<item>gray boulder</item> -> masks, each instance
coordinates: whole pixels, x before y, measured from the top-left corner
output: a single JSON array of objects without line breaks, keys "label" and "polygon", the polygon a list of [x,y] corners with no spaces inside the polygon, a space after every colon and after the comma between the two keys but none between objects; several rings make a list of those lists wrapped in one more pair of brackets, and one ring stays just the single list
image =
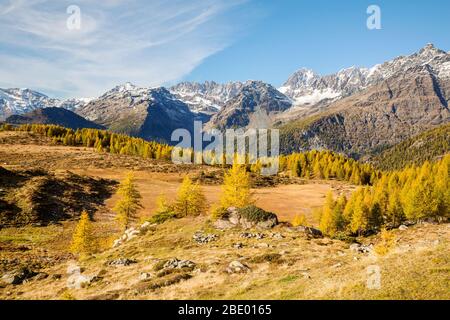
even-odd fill
[{"label": "gray boulder", "polygon": [[302,233],[307,237],[310,238],[323,238],[323,235],[321,231],[317,229],[311,227],[303,226],[299,226],[297,227],[293,227],[289,229],[290,231]]},{"label": "gray boulder", "polygon": [[25,281],[35,276],[36,276],[37,273],[31,270],[26,267],[23,267],[11,272],[7,273],[2,276],[1,280],[4,284],[8,284],[17,285],[21,284]]},{"label": "gray boulder", "polygon": [[244,273],[249,271],[250,269],[250,268],[239,261],[235,260],[236,261],[232,261],[226,269],[226,272],[230,273]]},{"label": "gray boulder", "polygon": [[137,261],[132,259],[124,258],[120,258],[118,259],[112,260],[108,262],[108,265],[113,266],[129,266],[129,265],[137,263]]},{"label": "gray boulder", "polygon": [[214,226],[219,229],[227,229],[235,227],[240,227],[244,229],[250,229],[254,228],[263,229],[268,229],[272,228],[278,224],[278,220],[276,215],[272,213],[263,210],[254,206],[249,206],[244,208],[238,208],[232,207],[228,208],[225,216],[215,221]]}]

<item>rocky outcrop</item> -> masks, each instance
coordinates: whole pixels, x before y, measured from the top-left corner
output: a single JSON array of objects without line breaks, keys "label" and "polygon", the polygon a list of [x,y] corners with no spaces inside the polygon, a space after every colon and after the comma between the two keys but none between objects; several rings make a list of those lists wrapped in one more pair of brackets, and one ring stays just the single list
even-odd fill
[{"label": "rocky outcrop", "polygon": [[147,221],[137,228],[133,227],[129,228],[130,229],[125,230],[124,234],[118,239],[115,240],[112,247],[114,248],[118,247],[124,243],[133,239],[148,232],[148,231],[153,230],[156,228],[157,224],[151,224],[151,223]]},{"label": "rocky outcrop", "polygon": [[354,252],[359,253],[371,253],[373,250],[373,245],[367,245],[356,243],[354,243],[350,245],[349,249]]},{"label": "rocky outcrop", "polygon": [[231,274],[234,273],[245,273],[251,270],[250,269],[247,265],[246,265],[237,260],[230,262],[227,268],[226,267],[226,272]]},{"label": "rocky outcrop", "polygon": [[247,81],[236,96],[229,100],[219,112],[212,117],[205,127],[206,130],[217,128],[222,130],[229,128],[251,128],[260,129],[272,127],[275,116],[290,108],[292,104],[290,99],[286,96],[270,85],[259,81]]},{"label": "rocky outcrop", "polygon": [[214,113],[219,111],[228,101],[239,93],[244,84],[241,82],[231,82],[223,84],[220,84],[213,81],[207,81],[202,83],[192,82],[182,82],[169,88],[169,91],[180,100],[187,104],[193,112]]},{"label": "rocky outcrop", "polygon": [[219,237],[215,234],[205,234],[201,231],[198,231],[200,232],[196,232],[193,236],[193,240],[197,243],[200,244],[205,244],[210,242],[217,241]]},{"label": "rocky outcrop", "polygon": [[225,216],[219,219],[214,222],[214,226],[219,229],[227,229],[235,227],[239,227],[245,229],[257,228],[260,229],[268,229],[272,228],[278,224],[278,220],[276,215],[253,206],[250,206],[245,208],[240,209],[232,207],[228,208]]},{"label": "rocky outcrop", "polygon": [[305,226],[299,226],[295,227],[288,227],[288,230],[292,232],[305,234],[304,235],[308,238],[323,238],[323,235],[321,231],[317,229],[311,227]]},{"label": "rocky outcrop", "polygon": [[22,267],[14,271],[9,272],[3,275],[1,279],[1,283],[8,285],[8,284],[17,285],[21,284],[29,279],[34,277],[38,275],[39,274],[35,272],[26,267]]}]

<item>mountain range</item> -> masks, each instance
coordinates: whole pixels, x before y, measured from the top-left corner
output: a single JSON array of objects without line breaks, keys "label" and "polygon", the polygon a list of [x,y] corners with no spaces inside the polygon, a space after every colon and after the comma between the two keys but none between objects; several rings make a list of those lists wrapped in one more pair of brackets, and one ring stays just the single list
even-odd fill
[{"label": "mountain range", "polygon": [[205,129],[218,128],[268,128],[275,127],[281,129],[281,147],[284,152],[299,151],[314,148],[325,148],[355,156],[381,150],[421,132],[449,121],[450,79],[450,54],[429,44],[410,56],[401,56],[370,68],[349,67],[334,74],[322,76],[311,70],[303,68],[296,72],[278,89],[262,81],[231,82],[224,84],[208,81],[203,83],[183,82],[168,88],[143,88],[127,83],[114,88],[95,99],[58,100],[28,89],[0,89],[0,118],[9,122],[8,116],[25,114],[29,119],[33,110],[51,107],[63,108],[74,112],[91,122],[111,130],[142,137],[146,139],[170,142],[170,133],[177,128],[187,128],[191,131],[193,120],[202,120],[205,124]]}]

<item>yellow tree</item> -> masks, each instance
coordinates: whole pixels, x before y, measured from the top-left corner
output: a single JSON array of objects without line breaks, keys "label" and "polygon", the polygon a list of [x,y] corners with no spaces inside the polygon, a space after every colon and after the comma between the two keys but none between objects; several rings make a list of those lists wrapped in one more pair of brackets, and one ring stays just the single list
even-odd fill
[{"label": "yellow tree", "polygon": [[341,231],[343,230],[345,226],[344,211],[347,203],[347,199],[345,195],[343,194],[337,198],[333,211],[333,222],[336,231]]},{"label": "yellow tree", "polygon": [[251,204],[250,177],[246,170],[245,166],[240,165],[235,162],[231,168],[224,174],[224,183],[222,187],[222,192],[220,200],[220,204],[222,208],[235,207],[241,208]]},{"label": "yellow tree", "polygon": [[72,253],[79,254],[82,258],[87,256],[93,252],[95,247],[93,235],[93,231],[92,224],[90,220],[89,215],[86,211],[83,211],[80,217],[80,219],[75,229],[70,249]]},{"label": "yellow tree", "polygon": [[178,217],[181,217],[195,215],[199,215],[205,212],[207,207],[206,203],[206,199],[198,183],[193,183],[191,179],[186,175],[178,191],[177,198],[174,206],[174,210]]},{"label": "yellow tree", "polygon": [[366,196],[365,194],[366,192],[364,188],[359,188],[353,196],[355,196],[355,200],[353,204],[353,212],[349,226],[352,233],[358,233],[360,236],[365,230],[366,232],[369,222],[369,209],[365,201]]},{"label": "yellow tree", "polygon": [[437,168],[436,169],[434,189],[433,195],[436,199],[438,204],[438,208],[436,212],[438,219],[448,218],[450,209],[450,194],[449,175],[450,159],[450,155],[446,155],[441,161],[441,162],[436,164]]},{"label": "yellow tree", "polygon": [[405,190],[406,193],[404,197],[404,209],[406,217],[413,220],[421,220],[427,217],[435,216],[438,210],[438,202],[433,195],[434,187],[434,180],[432,176],[431,166],[429,162],[425,162],[423,166],[420,168],[418,176],[411,184],[410,189]]},{"label": "yellow tree", "polygon": [[305,214],[301,213],[302,214],[296,214],[292,221],[292,223],[293,227],[304,226],[308,225],[307,224],[307,220]]},{"label": "yellow tree", "polygon": [[323,233],[328,235],[333,236],[336,231],[336,227],[334,222],[333,211],[335,206],[335,202],[331,191],[330,190],[327,194],[324,206],[323,207],[321,216],[320,221],[319,228]]},{"label": "yellow tree", "polygon": [[116,219],[125,231],[129,225],[131,220],[136,217],[137,212],[142,206],[140,201],[142,197],[137,189],[135,182],[134,174],[131,171],[124,180],[120,184],[117,193],[120,197],[120,200],[116,204],[113,210],[116,212]]}]

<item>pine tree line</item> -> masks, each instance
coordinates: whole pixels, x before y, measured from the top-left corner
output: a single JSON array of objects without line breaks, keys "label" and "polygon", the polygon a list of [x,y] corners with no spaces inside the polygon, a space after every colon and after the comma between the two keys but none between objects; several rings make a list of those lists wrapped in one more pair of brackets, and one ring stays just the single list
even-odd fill
[{"label": "pine tree line", "polygon": [[370,164],[363,164],[353,159],[345,157],[344,155],[338,154],[331,151],[323,151],[313,150],[305,152],[292,154],[285,156],[280,156],[280,170],[289,172],[291,176],[309,179],[335,179],[349,182],[356,185],[372,185],[382,176],[382,172],[373,168]]},{"label": "pine tree line", "polygon": [[449,177],[450,155],[446,155],[442,160],[434,163],[426,162],[421,166],[411,166],[399,171],[386,172],[371,186],[363,186],[354,191],[348,199],[343,194],[335,200],[330,192],[327,196],[325,204],[321,211],[320,226],[321,231],[330,236],[335,236],[339,234],[362,235],[377,231],[384,227],[388,228],[397,227],[406,220],[415,222],[430,219],[437,221],[446,221],[450,216],[450,192]]},{"label": "pine tree line", "polygon": [[81,146],[93,148],[100,152],[107,152],[111,153],[143,157],[144,158],[170,160],[173,147],[168,145],[155,142],[150,142],[139,138],[131,137],[126,135],[113,133],[103,130],[85,128],[74,130],[55,125],[26,124],[15,127],[8,127],[9,130],[24,131],[40,134],[52,138],[55,143],[61,143],[67,146]]}]

